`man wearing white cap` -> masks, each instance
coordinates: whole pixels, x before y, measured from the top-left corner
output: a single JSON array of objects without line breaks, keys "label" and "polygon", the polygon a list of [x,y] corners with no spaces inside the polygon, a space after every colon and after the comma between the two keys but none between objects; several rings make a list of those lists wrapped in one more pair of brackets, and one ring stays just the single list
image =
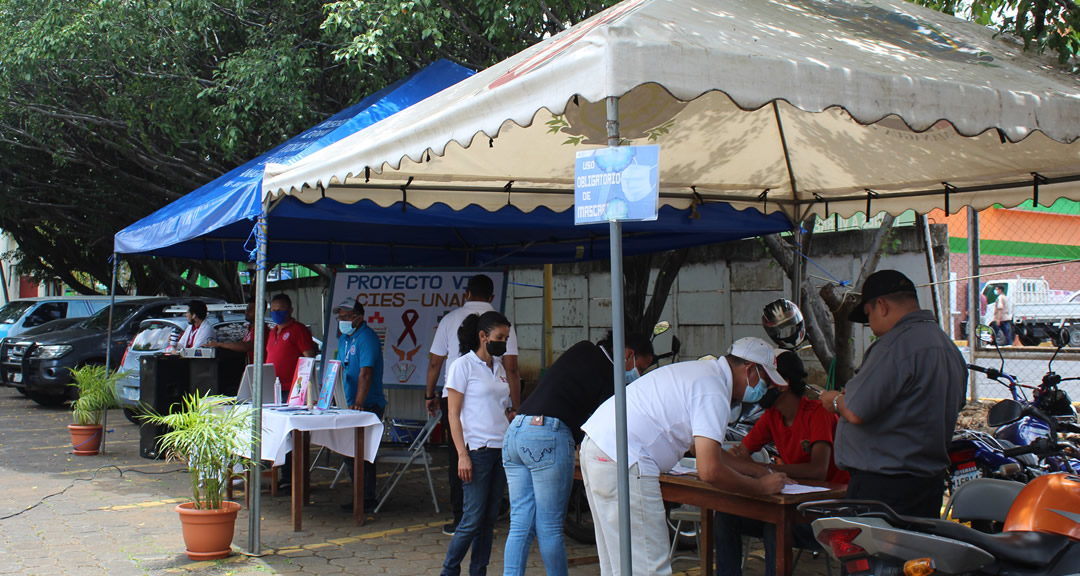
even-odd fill
[{"label": "man wearing white cap", "polygon": [[[774,350],[761,339],[751,337],[736,340],[724,358],[678,363],[656,369],[626,387],[628,462],[621,464],[630,471],[631,538],[634,543],[632,562],[635,574],[671,575],[667,524],[658,475],[670,471],[686,451],[694,449],[700,479],[726,490],[754,494],[777,494],[788,480],[783,473],[773,473],[726,454],[722,448],[731,407],[734,402],[755,402],[765,393],[770,381],[778,385],[787,384],[777,371]],[[617,441],[614,397],[601,405],[582,428],[586,436],[581,446],[580,462],[595,529],[602,575],[620,575],[617,478],[620,465],[615,462]]]}]

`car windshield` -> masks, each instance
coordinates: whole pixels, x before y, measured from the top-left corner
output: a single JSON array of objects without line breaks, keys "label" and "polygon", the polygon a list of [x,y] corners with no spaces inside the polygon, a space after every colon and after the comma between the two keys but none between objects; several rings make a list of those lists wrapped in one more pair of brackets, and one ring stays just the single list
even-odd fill
[{"label": "car windshield", "polygon": [[31,301],[15,301],[7,304],[0,308],[0,324],[14,324],[23,314],[27,310],[35,303]]},{"label": "car windshield", "polygon": [[[136,303],[117,303],[113,314],[112,323],[112,329],[115,330],[121,326],[142,307]],[[110,307],[106,306],[100,310],[81,324],[81,328],[104,330],[108,329]]]}]

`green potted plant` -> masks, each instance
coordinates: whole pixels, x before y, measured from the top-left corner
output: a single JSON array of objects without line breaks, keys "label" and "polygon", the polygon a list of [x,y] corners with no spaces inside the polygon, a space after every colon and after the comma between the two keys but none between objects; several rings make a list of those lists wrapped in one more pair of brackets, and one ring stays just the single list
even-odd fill
[{"label": "green potted plant", "polygon": [[72,406],[74,424],[69,425],[75,455],[98,455],[103,433],[102,423],[106,410],[118,406],[115,392],[116,383],[125,374],[121,372],[110,373],[104,365],[85,365],[71,370],[73,381],[70,385],[78,389],[79,396]]},{"label": "green potted plant", "polygon": [[249,406],[233,406],[235,399],[225,396],[195,393],[184,397],[180,410],[163,415],[152,412],[141,417],[148,423],[166,427],[169,431],[160,437],[161,450],[170,459],[178,459],[187,463],[191,484],[193,501],[179,505],[176,509],[180,516],[188,558],[195,560],[208,560],[224,558],[230,555],[237,513],[241,507],[238,503],[225,500],[225,489],[232,478],[234,467],[248,464],[251,451],[250,432],[253,414]]}]

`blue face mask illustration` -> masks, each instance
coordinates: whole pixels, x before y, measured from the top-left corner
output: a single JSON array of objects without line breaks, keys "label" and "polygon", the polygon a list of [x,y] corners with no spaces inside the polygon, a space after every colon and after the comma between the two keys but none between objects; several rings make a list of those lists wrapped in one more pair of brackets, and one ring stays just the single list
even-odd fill
[{"label": "blue face mask illustration", "polygon": [[742,401],[746,403],[756,403],[764,396],[768,388],[768,383],[760,377],[760,373],[758,373],[759,377],[757,383],[752,388],[749,383],[749,374],[747,373],[748,380],[746,389],[744,391]]},{"label": "blue face mask illustration", "polygon": [[340,332],[345,335],[351,335],[355,330],[351,320],[339,320],[339,325],[338,327]]}]

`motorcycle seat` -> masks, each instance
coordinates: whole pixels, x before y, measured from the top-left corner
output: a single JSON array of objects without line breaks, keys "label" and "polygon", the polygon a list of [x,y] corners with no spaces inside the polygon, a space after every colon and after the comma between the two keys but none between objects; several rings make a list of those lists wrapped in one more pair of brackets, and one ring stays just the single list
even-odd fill
[{"label": "motorcycle seat", "polygon": [[1038,532],[1024,532],[1014,531],[997,534],[987,534],[955,522],[940,520],[917,519],[922,522],[930,522],[929,532],[935,535],[961,541],[981,548],[996,558],[999,562],[1039,568],[1049,565],[1071,544],[1071,539],[1063,535]]}]

